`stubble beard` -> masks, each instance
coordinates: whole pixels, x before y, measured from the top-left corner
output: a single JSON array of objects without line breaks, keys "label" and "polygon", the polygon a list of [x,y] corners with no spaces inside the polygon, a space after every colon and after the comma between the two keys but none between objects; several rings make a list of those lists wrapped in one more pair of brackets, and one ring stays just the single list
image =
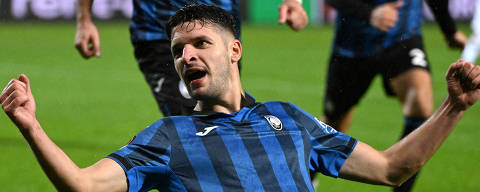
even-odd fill
[{"label": "stubble beard", "polygon": [[192,95],[193,98],[197,100],[205,100],[203,101],[215,100],[221,97],[226,91],[231,83],[230,77],[231,71],[231,67],[228,61],[229,59],[227,55],[226,55],[224,59],[224,62],[217,64],[223,67],[219,68],[218,67],[216,72],[217,76],[214,78],[212,78],[212,81],[203,94],[196,94]]}]

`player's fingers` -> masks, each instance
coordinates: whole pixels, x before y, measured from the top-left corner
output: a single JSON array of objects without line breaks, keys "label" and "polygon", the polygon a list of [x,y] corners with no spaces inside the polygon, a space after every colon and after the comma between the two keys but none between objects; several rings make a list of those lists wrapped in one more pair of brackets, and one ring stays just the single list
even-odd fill
[{"label": "player's fingers", "polygon": [[25,91],[24,87],[25,88],[23,83],[16,79],[12,79],[11,84],[3,91],[1,96],[0,97],[0,102],[3,103],[12,93],[13,92],[17,90],[18,91]]},{"label": "player's fingers", "polygon": [[447,80],[449,79],[456,78],[454,77],[458,76],[459,71],[461,67],[460,62],[463,60],[462,59],[458,60],[458,61],[451,64],[448,69],[445,76]]},{"label": "player's fingers", "polygon": [[2,103],[2,107],[4,107],[10,104],[16,97],[20,96],[20,94],[18,90],[13,90],[13,91],[9,93],[7,97],[6,97]]},{"label": "player's fingers", "polygon": [[9,91],[8,87],[10,87],[9,85],[7,88],[3,90],[0,96],[0,103],[3,103],[5,100],[9,95],[11,91]]},{"label": "player's fingers", "polygon": [[463,61],[462,64],[462,75],[464,78],[468,78],[469,74],[472,70],[474,66],[471,63]]},{"label": "player's fingers", "polygon": [[75,47],[82,57],[85,58],[86,57],[83,51],[82,44],[82,42],[80,41],[75,43]]},{"label": "player's fingers", "polygon": [[16,90],[25,91],[26,89],[26,84],[18,79],[15,79],[14,83],[12,84]]},{"label": "player's fingers", "polygon": [[290,14],[288,19],[287,19],[290,25],[293,30],[298,31],[304,28],[308,23],[308,17],[302,8],[298,7],[296,7]]},{"label": "player's fingers", "polygon": [[473,89],[477,88],[478,84],[475,83],[475,79],[479,76],[480,76],[480,67],[478,66],[476,66],[470,63],[466,63],[472,66],[472,68],[468,74],[467,80],[468,78],[469,82],[469,85],[471,85],[470,88]]},{"label": "player's fingers", "polygon": [[279,8],[279,16],[278,23],[280,24],[284,24],[286,22],[288,13],[288,6],[283,4],[281,4]]},{"label": "player's fingers", "polygon": [[8,104],[4,105],[2,103],[2,107],[6,113],[11,113],[17,108],[22,105],[30,99],[26,96],[17,96],[19,97],[15,97],[10,100],[9,100]]},{"label": "player's fingers", "polygon": [[[476,76],[473,77],[472,82],[472,89],[480,89],[480,73],[477,73]],[[478,68],[480,71],[480,67],[478,66],[475,67]]]},{"label": "player's fingers", "polygon": [[446,38],[447,43],[450,48],[455,49],[464,49],[466,42],[461,39],[458,39],[454,37],[452,38]]},{"label": "player's fingers", "polygon": [[385,32],[389,30],[387,29],[391,28],[387,25],[389,24],[382,24],[384,25],[380,25],[379,29],[382,31],[386,31]]},{"label": "player's fingers", "polygon": [[394,27],[396,24],[398,20],[398,11],[396,10],[392,10],[388,16],[386,16],[385,21],[386,22],[389,29]]},{"label": "player's fingers", "polygon": [[465,65],[465,61],[462,59],[461,58],[458,62],[459,68],[456,75],[457,75],[457,76],[462,83],[465,82],[466,74],[467,74]]},{"label": "player's fingers", "polygon": [[287,21],[286,21],[287,23],[293,30],[298,31],[299,25],[300,25],[299,21],[299,17],[296,12],[291,12],[287,17]]},{"label": "player's fingers", "polygon": [[393,28],[394,23],[393,18],[392,20],[391,16],[384,16],[386,17],[382,17],[380,21],[379,28],[384,31],[388,31],[392,26]]},{"label": "player's fingers", "polygon": [[89,39],[87,40],[85,45],[86,53],[87,57],[89,58],[95,55],[95,52],[93,50],[93,45],[92,47],[93,41],[93,37],[94,39],[93,35],[91,35],[87,38]]},{"label": "player's fingers", "polygon": [[[2,108],[7,108],[8,106],[12,106],[12,102],[14,106],[17,106],[24,103],[26,101],[25,98],[29,99],[28,98],[24,92],[16,90],[13,91],[13,92],[9,94],[7,98],[2,102]],[[15,102],[22,102],[20,103],[13,103]]]},{"label": "player's fingers", "polygon": [[11,79],[9,82],[2,91],[2,95],[5,91],[6,90],[13,84],[14,80],[15,79]]},{"label": "player's fingers", "polygon": [[77,45],[76,43],[76,47],[78,51],[79,51],[83,58],[88,59],[90,56],[91,55],[89,50],[88,47],[88,41],[84,40],[81,40]]},{"label": "player's fingers", "polygon": [[391,18],[391,20],[395,25],[398,20],[399,14],[398,16],[398,11],[396,10],[392,13]]},{"label": "player's fingers", "polygon": [[24,83],[26,86],[29,85],[29,81],[28,77],[24,74],[20,74],[18,79],[19,81]]},{"label": "player's fingers", "polygon": [[386,25],[386,29],[388,30],[392,28],[396,25],[396,20],[392,20],[394,19],[390,20],[389,20]]},{"label": "player's fingers", "polygon": [[454,40],[457,45],[458,48],[463,49],[464,49],[465,45],[467,41],[467,38],[463,32],[459,31],[457,31],[454,35]]},{"label": "player's fingers", "polygon": [[475,69],[475,66],[471,63],[469,62],[465,62],[465,68],[467,68],[466,75],[469,79],[471,74]]},{"label": "player's fingers", "polygon": [[98,36],[99,35],[94,35],[92,38],[92,48],[91,52],[97,57],[99,57],[101,55],[100,40]]},{"label": "player's fingers", "polygon": [[30,85],[30,81],[28,77],[24,74],[21,74],[19,77],[19,81],[23,82],[25,84],[25,88],[26,92],[28,95],[29,96],[31,96],[32,95]]}]

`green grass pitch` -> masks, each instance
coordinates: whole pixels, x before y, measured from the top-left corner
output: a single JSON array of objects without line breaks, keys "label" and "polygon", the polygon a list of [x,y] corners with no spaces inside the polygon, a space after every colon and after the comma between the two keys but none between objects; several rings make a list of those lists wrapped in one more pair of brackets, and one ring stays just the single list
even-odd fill
[{"label": "green grass pitch", "polygon": [[[127,23],[103,23],[98,25],[101,35],[102,57],[86,61],[79,56],[73,46],[75,24],[71,23],[58,24],[26,23],[1,23],[0,32],[0,87],[4,87],[10,79],[21,73],[27,74],[31,78],[32,89],[37,102],[37,117],[50,137],[81,167],[88,166],[124,145],[138,132],[161,117],[153,98],[133,57],[133,50],[130,44]],[[276,100],[292,102],[320,118],[326,77],[326,67],[332,36],[332,27],[309,28],[299,33],[292,32],[286,27],[271,26],[267,27],[245,25],[242,29],[244,51],[242,77],[244,88],[260,101]],[[480,105],[476,104],[464,117],[448,139],[423,169],[415,187],[415,191],[477,191],[480,187],[480,149],[477,145],[480,111]],[[51,191],[55,190],[37,163],[28,146],[17,129],[4,114],[0,114],[0,181],[1,191]],[[385,97],[378,77],[371,88],[358,106],[349,134],[379,149],[385,149],[397,140],[402,128],[402,121],[400,105],[395,99]],[[424,38],[433,73],[435,107],[446,97],[444,75],[448,65],[459,57],[461,52],[447,49],[437,25],[427,24],[424,28]],[[389,187],[368,185],[318,175],[320,191],[356,191],[360,192],[383,191],[390,191]],[[461,29],[469,33],[468,25],[461,25]]]}]

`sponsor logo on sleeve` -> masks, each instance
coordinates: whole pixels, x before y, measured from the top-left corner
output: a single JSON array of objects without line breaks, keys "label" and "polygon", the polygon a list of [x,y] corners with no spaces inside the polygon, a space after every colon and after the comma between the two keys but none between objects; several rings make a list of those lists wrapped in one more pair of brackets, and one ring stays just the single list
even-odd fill
[{"label": "sponsor logo on sleeve", "polygon": [[325,130],[326,133],[331,134],[338,132],[333,128],[321,121],[316,117],[314,117],[317,122],[318,124],[319,122],[320,127],[324,129],[322,130]]}]

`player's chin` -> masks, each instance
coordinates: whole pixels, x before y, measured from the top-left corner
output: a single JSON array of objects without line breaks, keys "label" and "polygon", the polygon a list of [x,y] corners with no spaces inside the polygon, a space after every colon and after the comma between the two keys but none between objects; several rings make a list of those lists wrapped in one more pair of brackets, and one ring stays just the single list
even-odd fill
[{"label": "player's chin", "polygon": [[198,87],[196,88],[192,88],[190,92],[191,97],[197,100],[207,100],[211,97],[206,87]]},{"label": "player's chin", "polygon": [[193,87],[188,89],[191,91],[189,92],[192,98],[199,99],[197,98],[202,98],[205,94],[201,87]]}]

